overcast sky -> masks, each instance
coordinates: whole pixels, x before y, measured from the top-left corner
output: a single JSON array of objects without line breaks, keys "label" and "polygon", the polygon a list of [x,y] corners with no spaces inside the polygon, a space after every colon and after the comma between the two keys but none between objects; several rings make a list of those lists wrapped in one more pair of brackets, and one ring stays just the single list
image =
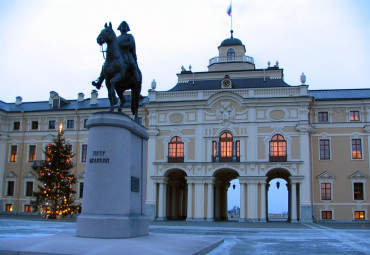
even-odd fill
[{"label": "overcast sky", "polygon": [[[53,90],[66,99],[77,99],[77,93],[82,92],[89,98],[92,89],[91,82],[97,78],[104,61],[96,38],[106,22],[111,21],[115,30],[123,19],[127,21],[135,38],[139,65],[143,74],[143,95],[147,95],[152,79],[157,80],[157,90],[167,90],[175,86],[182,64],[187,68],[191,64],[195,72],[206,71],[209,59],[218,55],[218,47],[222,41],[230,36],[230,18],[226,12],[230,0],[195,0],[177,1],[173,0],[93,1],[65,0],[61,1],[45,0],[19,0],[7,1],[1,0],[0,5],[0,73],[1,85],[0,100],[7,102],[14,102],[16,96],[22,96],[24,101],[46,101],[49,97],[49,91]],[[370,1],[364,0],[233,0],[233,21],[234,37],[240,39],[246,47],[247,55],[253,57],[257,68],[266,68],[268,60],[274,65],[277,59],[285,74],[284,80],[291,85],[300,85],[299,77],[303,71],[306,75],[309,89],[363,88],[369,87],[370,35]],[[105,87],[99,91],[99,97],[107,97]]]}]

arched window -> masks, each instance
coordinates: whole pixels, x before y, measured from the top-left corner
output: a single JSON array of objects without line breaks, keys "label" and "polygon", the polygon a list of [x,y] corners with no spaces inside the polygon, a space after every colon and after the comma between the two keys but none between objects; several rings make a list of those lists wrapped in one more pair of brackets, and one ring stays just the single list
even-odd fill
[{"label": "arched window", "polygon": [[177,136],[174,136],[169,143],[168,148],[168,162],[184,162],[184,143],[183,143],[181,138]]},{"label": "arched window", "polygon": [[235,50],[233,48],[229,48],[227,52],[227,60],[230,61],[231,61],[235,60]]},{"label": "arched window", "polygon": [[286,141],[282,135],[278,134],[277,134],[273,136],[270,142],[269,148],[270,152],[270,162],[286,162],[287,160],[287,150]]}]

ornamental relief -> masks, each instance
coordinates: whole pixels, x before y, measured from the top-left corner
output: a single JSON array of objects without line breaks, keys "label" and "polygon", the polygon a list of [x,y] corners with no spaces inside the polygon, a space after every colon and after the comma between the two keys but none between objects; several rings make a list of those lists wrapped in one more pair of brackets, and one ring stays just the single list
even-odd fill
[{"label": "ornamental relief", "polygon": [[242,110],[238,107],[235,107],[232,103],[232,101],[221,101],[216,108],[214,108],[213,112],[209,111],[208,112],[204,112],[204,121],[217,121],[221,124],[232,123],[237,120],[244,120],[244,121],[248,119],[248,109],[243,110],[245,111],[239,111]]}]

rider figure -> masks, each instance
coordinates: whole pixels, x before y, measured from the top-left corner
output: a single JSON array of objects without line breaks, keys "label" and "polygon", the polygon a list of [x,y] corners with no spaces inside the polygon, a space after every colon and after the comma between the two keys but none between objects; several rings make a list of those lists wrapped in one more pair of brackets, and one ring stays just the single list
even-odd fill
[{"label": "rider figure", "polygon": [[[134,78],[139,86],[140,84],[141,86],[141,80],[138,69],[136,52],[135,43],[134,37],[130,34],[126,33],[131,30],[130,29],[126,21],[122,21],[117,29],[121,32],[121,35],[117,37],[117,39],[121,54],[124,60],[124,62],[128,64],[128,69],[132,71]],[[92,85],[96,87],[99,90],[104,79],[103,69],[100,75],[100,76],[97,80],[92,82]]]}]

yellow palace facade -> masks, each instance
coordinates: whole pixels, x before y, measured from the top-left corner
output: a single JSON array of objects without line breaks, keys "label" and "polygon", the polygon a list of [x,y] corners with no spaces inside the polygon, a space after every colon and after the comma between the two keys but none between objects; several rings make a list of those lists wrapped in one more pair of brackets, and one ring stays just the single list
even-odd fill
[{"label": "yellow palace facade", "polygon": [[[369,147],[370,117],[370,89],[320,90],[310,90],[302,73],[300,84],[292,86],[285,83],[282,69],[277,64],[257,69],[253,58],[246,55],[246,49],[240,40],[232,37],[223,41],[218,48],[218,56],[210,59],[207,71],[195,72],[182,68],[177,84],[168,91],[157,91],[154,81],[148,96],[141,99],[139,113],[141,123],[146,127],[150,138],[147,143],[146,214],[157,220],[170,220],[205,221],[228,220],[227,195],[231,180],[236,180],[240,185],[240,203],[239,222],[269,222],[268,192],[271,181],[277,178],[285,180],[288,193],[288,222],[328,221],[333,222],[367,222],[370,202],[368,177],[370,169]],[[73,146],[76,184],[76,204],[82,203],[88,132],[84,124],[92,112],[108,110],[110,104],[106,98],[98,98],[97,91],[92,91],[90,99],[81,94],[74,100],[66,100],[52,90],[48,101],[38,102],[23,102],[19,96],[14,103],[0,102],[0,190],[1,212],[29,214],[33,191],[37,189],[36,174],[33,170],[44,157],[42,151],[56,133],[59,124],[63,123],[66,139]],[[129,115],[129,106],[124,110]]]}]

